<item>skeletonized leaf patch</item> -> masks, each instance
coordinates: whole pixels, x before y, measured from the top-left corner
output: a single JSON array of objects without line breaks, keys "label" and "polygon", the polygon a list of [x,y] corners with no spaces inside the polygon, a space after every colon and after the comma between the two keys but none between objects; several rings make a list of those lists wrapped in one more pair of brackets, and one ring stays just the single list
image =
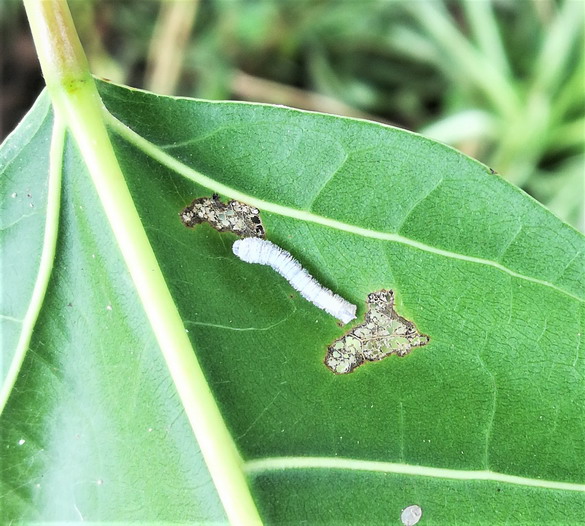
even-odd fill
[{"label": "skeletonized leaf patch", "polygon": [[337,374],[349,373],[367,361],[378,361],[394,353],[401,357],[411,352],[413,348],[428,344],[429,337],[419,332],[413,323],[398,315],[394,309],[394,296],[393,291],[381,290],[368,295],[367,304],[367,310],[364,323],[355,327],[345,335],[332,343],[329,347],[325,359],[325,365],[333,372]]},{"label": "skeletonized leaf patch", "polygon": [[192,228],[201,223],[208,223],[219,232],[231,232],[242,237],[265,237],[265,231],[259,214],[259,210],[244,203],[234,200],[223,203],[215,193],[212,198],[207,197],[197,198],[179,213],[181,220],[185,226]]}]

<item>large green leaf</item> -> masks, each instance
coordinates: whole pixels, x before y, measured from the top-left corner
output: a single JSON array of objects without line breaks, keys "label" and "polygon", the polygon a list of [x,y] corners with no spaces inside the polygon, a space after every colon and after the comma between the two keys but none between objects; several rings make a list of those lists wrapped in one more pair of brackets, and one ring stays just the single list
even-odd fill
[{"label": "large green leaf", "polygon": [[[243,457],[253,494],[266,523],[400,523],[401,509],[416,503],[424,510],[421,524],[527,522],[575,523],[585,519],[585,372],[582,340],[585,242],[583,237],[485,167],[447,147],[403,131],[371,123],[269,106],[165,98],[100,82],[106,122],[135,203],[208,381]],[[45,231],[58,225],[45,211],[53,196],[60,204],[55,262],[24,361],[2,417],[2,480],[0,503],[4,520],[137,520],[224,522],[225,516],[172,383],[79,151],[72,140],[53,141],[52,158],[62,156],[62,195],[51,194],[49,156],[53,119],[44,95],[2,149],[3,235],[3,366],[7,371],[34,297]],[[334,375],[322,364],[327,346],[346,332],[335,320],[306,301],[270,268],[243,263],[232,254],[233,234],[217,232],[207,225],[187,230],[177,215],[192,199],[214,193],[259,207],[269,239],[294,254],[322,283],[358,305],[358,320],[364,316],[367,294],[380,289],[395,290],[398,311],[431,340],[405,357],[367,363],[349,375]]]}]

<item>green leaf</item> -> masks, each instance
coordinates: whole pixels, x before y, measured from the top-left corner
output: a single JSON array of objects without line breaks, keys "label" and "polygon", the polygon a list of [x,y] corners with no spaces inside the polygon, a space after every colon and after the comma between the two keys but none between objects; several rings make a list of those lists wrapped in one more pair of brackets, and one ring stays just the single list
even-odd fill
[{"label": "green leaf", "polygon": [[[254,498],[266,523],[400,523],[401,509],[416,503],[423,509],[422,523],[575,523],[583,519],[585,475],[584,359],[581,335],[585,317],[584,238],[484,166],[447,147],[408,132],[372,123],[270,106],[167,98],[100,82],[104,117],[134,202],[208,382],[244,460]],[[2,255],[7,284],[2,313],[4,371],[8,369],[22,333],[21,319],[36,319],[19,374],[2,416],[0,509],[4,520],[82,520],[226,522],[225,516],[156,341],[78,148],[68,136],[62,143],[51,136],[59,133],[44,95],[2,149]],[[230,250],[236,235],[218,232],[205,224],[187,230],[177,215],[193,198],[217,194],[258,207],[269,240],[289,251],[323,284],[358,306],[358,320],[346,328],[305,300],[272,268],[240,262]],[[394,290],[397,312],[431,340],[407,355],[366,363],[348,375],[334,375],[323,363],[329,345],[363,320],[368,294],[383,289]],[[38,318],[34,318],[34,284],[40,281],[45,230],[58,228],[55,256]],[[57,224],[51,217],[51,176],[63,177]],[[50,171],[50,159],[63,158],[62,171]]]}]

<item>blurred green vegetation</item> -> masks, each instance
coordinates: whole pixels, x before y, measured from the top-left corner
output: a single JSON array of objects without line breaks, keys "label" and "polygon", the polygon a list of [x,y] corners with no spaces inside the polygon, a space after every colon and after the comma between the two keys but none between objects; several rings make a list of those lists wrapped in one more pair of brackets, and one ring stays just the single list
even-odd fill
[{"label": "blurred green vegetation", "polygon": [[[248,0],[72,1],[71,7],[94,72],[111,80],[159,92],[211,99],[236,99],[275,103],[377,120],[416,131],[451,145],[480,160],[548,206],[554,213],[583,231],[585,227],[585,66],[584,47],[585,3],[581,0],[401,0]],[[5,9],[0,29],[10,31],[10,17],[19,9]]]}]

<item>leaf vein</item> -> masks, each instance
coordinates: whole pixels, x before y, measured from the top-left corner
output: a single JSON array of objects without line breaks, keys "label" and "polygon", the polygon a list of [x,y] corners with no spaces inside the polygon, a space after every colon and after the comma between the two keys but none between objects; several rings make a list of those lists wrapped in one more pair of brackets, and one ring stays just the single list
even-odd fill
[{"label": "leaf vein", "polygon": [[242,192],[202,174],[165,152],[142,137],[112,115],[104,108],[104,119],[114,132],[163,165],[190,180],[209,189],[268,212],[287,217],[317,224],[341,231],[364,237],[399,243],[426,252],[449,258],[493,267],[514,277],[547,287],[583,303],[585,299],[578,296],[545,280],[525,275],[515,271],[497,262],[473,256],[469,256],[434,247],[421,242],[410,239],[395,233],[380,232],[335,220],[303,210],[294,209],[287,206],[265,201]]},{"label": "leaf vein", "polygon": [[491,481],[508,484],[535,487],[545,489],[585,492],[585,484],[546,480],[512,475],[486,470],[461,470],[409,464],[355,459],[336,457],[268,457],[251,460],[244,463],[244,470],[250,476],[262,475],[268,472],[292,469],[314,469],[360,471],[428,477],[432,478],[464,480]]}]

